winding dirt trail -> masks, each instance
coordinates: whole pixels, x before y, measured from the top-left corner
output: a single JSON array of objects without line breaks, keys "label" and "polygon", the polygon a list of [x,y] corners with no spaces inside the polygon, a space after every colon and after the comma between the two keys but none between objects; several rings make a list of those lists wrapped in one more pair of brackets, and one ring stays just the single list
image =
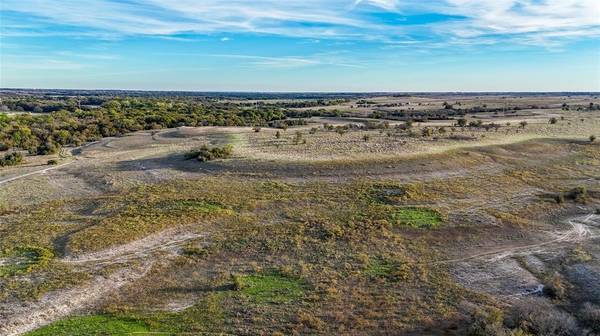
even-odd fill
[{"label": "winding dirt trail", "polygon": [[590,214],[589,215],[581,216],[567,220],[567,224],[571,225],[571,229],[565,231],[554,233],[557,237],[548,241],[534,244],[512,247],[485,252],[464,257],[452,259],[437,261],[429,264],[448,264],[483,258],[490,262],[495,262],[516,255],[524,255],[543,251],[543,248],[549,245],[570,242],[576,242],[589,239],[594,239],[600,237],[600,233],[593,234],[592,229],[594,225],[600,225],[600,215]]},{"label": "winding dirt trail", "polygon": [[167,230],[121,246],[75,257],[68,256],[60,260],[86,270],[99,271],[109,266],[118,266],[117,270],[112,272],[108,275],[97,276],[83,286],[49,293],[38,301],[4,307],[0,312],[0,336],[7,336],[18,335],[35,329],[67,316],[77,311],[90,307],[108,293],[112,292],[146,275],[156,262],[170,259],[178,255],[180,248],[189,242],[207,236],[206,234],[197,234],[181,229],[177,230]]}]

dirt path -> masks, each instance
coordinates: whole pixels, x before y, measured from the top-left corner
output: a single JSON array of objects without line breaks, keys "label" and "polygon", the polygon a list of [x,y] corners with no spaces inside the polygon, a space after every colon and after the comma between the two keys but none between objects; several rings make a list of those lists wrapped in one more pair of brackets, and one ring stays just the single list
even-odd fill
[{"label": "dirt path", "polygon": [[566,222],[571,225],[571,229],[565,231],[554,233],[557,237],[548,241],[535,244],[513,247],[495,250],[454,259],[437,261],[430,264],[448,264],[483,258],[490,262],[495,262],[516,255],[530,254],[536,252],[541,252],[545,246],[554,244],[570,242],[576,242],[589,239],[594,239],[600,237],[600,234],[593,234],[592,229],[593,225],[600,222],[600,215],[591,214],[589,215],[581,216],[570,219]]},{"label": "dirt path", "polygon": [[10,307],[0,314],[0,318],[3,322],[0,326],[0,335],[5,336],[19,335],[48,324],[54,321],[67,316],[74,312],[88,307],[101,298],[107,293],[118,289],[128,283],[143,276],[151,269],[153,262],[146,262],[140,266],[125,268],[119,270],[106,277],[102,276],[94,278],[91,282],[84,286],[67,290],[54,292],[47,295],[38,301],[16,306]]},{"label": "dirt path", "polygon": [[169,230],[114,248],[75,257],[66,257],[60,260],[86,270],[98,271],[110,266],[118,266],[117,270],[105,276],[97,276],[85,285],[75,288],[53,292],[46,295],[38,301],[1,308],[0,315],[2,322],[0,326],[0,336],[7,336],[18,335],[35,329],[67,316],[77,311],[90,307],[108,293],[112,292],[144,276],[159,259],[163,261],[176,256],[182,246],[193,240],[207,236],[203,234],[197,234],[181,229],[177,230]]},{"label": "dirt path", "polygon": [[49,167],[42,169],[37,170],[23,174],[0,180],[0,185],[14,181],[20,179],[34,175],[39,174],[40,174],[53,170],[69,165],[77,161],[73,160],[73,161],[67,162],[62,164]]}]

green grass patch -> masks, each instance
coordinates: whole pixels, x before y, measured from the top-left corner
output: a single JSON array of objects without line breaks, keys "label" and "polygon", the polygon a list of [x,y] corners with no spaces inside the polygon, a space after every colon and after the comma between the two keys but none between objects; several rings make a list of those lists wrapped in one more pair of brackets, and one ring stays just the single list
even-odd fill
[{"label": "green grass patch", "polygon": [[274,273],[233,276],[234,287],[246,297],[257,303],[271,303],[276,304],[287,303],[298,300],[303,297],[305,288],[304,283],[299,279],[291,277],[275,272]]},{"label": "green grass patch", "polygon": [[44,268],[54,256],[53,252],[48,249],[30,246],[26,246],[24,247],[20,247],[2,252],[0,252],[0,277],[9,276],[20,274],[28,273],[37,268]]},{"label": "green grass patch", "polygon": [[395,264],[386,260],[377,258],[378,259],[370,260],[367,266],[363,273],[369,277],[377,278],[375,277],[387,277],[391,276],[395,269],[396,268]]},{"label": "green grass patch", "polygon": [[74,317],[59,321],[31,332],[26,334],[26,336],[66,336],[79,335],[94,336],[117,335],[143,334],[150,331],[145,324],[137,320],[131,319],[127,319],[105,315],[92,315],[86,316]]},{"label": "green grass patch", "polygon": [[398,262],[382,258],[375,258],[370,260],[363,272],[363,274],[370,278],[383,278],[391,280],[406,280],[410,279],[412,275],[412,271],[408,265]]},{"label": "green grass patch", "polygon": [[443,216],[437,211],[429,208],[413,207],[407,207],[403,208],[397,208],[390,216],[393,223],[396,224],[417,228],[437,228],[443,221]]}]

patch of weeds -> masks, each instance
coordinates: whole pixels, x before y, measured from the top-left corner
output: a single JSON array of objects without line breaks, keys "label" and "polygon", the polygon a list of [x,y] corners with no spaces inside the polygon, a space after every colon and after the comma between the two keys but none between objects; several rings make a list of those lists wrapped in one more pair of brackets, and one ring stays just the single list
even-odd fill
[{"label": "patch of weeds", "polygon": [[397,208],[391,213],[390,218],[393,223],[416,228],[437,228],[443,221],[443,216],[437,211],[432,209],[419,207],[406,207],[402,208]]},{"label": "patch of weeds", "polygon": [[384,259],[376,258],[378,259],[370,260],[367,266],[364,271],[364,274],[370,277],[387,277],[391,276],[391,275],[394,270],[396,266],[395,264]]},{"label": "patch of weeds", "polygon": [[305,284],[299,279],[284,275],[278,272],[269,272],[271,273],[244,275],[235,275],[231,277],[234,284],[234,289],[238,291],[244,296],[257,303],[266,304],[270,303],[275,304],[287,303],[298,300],[303,297],[305,289]]},{"label": "patch of weeds", "polygon": [[25,246],[2,252],[0,252],[0,277],[28,273],[37,268],[42,268],[46,266],[54,256],[53,252],[45,248],[30,246]]},{"label": "patch of weeds", "polygon": [[208,251],[204,248],[196,246],[189,245],[184,247],[183,246],[181,253],[185,256],[196,259],[202,258],[208,255]]},{"label": "patch of weeds", "polygon": [[366,267],[363,272],[367,277],[374,278],[385,278],[391,280],[405,280],[410,279],[411,271],[408,265],[398,262],[390,261],[386,259],[382,258],[374,258],[369,261]]},{"label": "patch of weeds", "polygon": [[587,198],[587,189],[584,187],[576,187],[564,193],[564,197],[565,199],[575,201],[573,202],[585,203]]},{"label": "patch of weeds", "polygon": [[370,192],[370,197],[373,202],[384,204],[400,204],[409,200],[420,200],[425,195],[422,184],[417,184],[401,185],[393,183],[379,183],[373,185]]},{"label": "patch of weeds", "polygon": [[188,199],[182,199],[184,200],[161,201],[152,206],[157,207],[162,210],[167,212],[171,211],[178,212],[187,212],[192,211],[202,213],[213,213],[218,212],[224,209],[222,205],[212,202],[202,200]]},{"label": "patch of weeds", "polygon": [[26,334],[26,336],[57,336],[80,335],[96,336],[113,335],[128,335],[136,333],[144,333],[150,331],[144,323],[134,319],[121,318],[108,315],[92,315],[84,316],[74,317],[59,321]]},{"label": "patch of weeds", "polygon": [[568,262],[571,263],[584,263],[589,261],[593,259],[592,258],[591,254],[586,251],[580,246],[577,246],[571,250],[568,256]]}]

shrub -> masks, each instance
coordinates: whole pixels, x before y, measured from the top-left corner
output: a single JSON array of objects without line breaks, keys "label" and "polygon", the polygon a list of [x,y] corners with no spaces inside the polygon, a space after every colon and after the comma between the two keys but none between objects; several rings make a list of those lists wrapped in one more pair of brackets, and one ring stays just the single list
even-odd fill
[{"label": "shrub", "polygon": [[54,154],[58,152],[59,148],[54,142],[49,141],[45,143],[39,146],[38,146],[36,151],[37,155],[45,155]]},{"label": "shrub", "polygon": [[556,124],[558,122],[557,118],[553,117],[549,119],[549,123],[552,124]]},{"label": "shrub", "polygon": [[583,306],[579,312],[579,316],[584,325],[592,329],[593,332],[600,333],[600,307],[594,305],[590,303],[586,302]]},{"label": "shrub", "polygon": [[200,149],[189,152],[185,155],[186,159],[191,159],[195,158],[199,161],[203,162],[218,159],[223,159],[230,158],[233,153],[233,146],[229,144],[222,147],[214,147],[210,148],[204,144]]},{"label": "shrub", "polygon": [[503,326],[503,314],[501,310],[497,309],[491,309],[487,311],[482,309],[476,309],[473,313],[470,319],[467,334],[471,336],[500,336],[506,335],[505,329]]},{"label": "shrub", "polygon": [[21,153],[17,152],[13,152],[13,153],[6,154],[3,158],[0,158],[0,167],[9,166],[13,166],[17,165],[21,163],[23,159],[23,155]]},{"label": "shrub", "polygon": [[58,164],[58,160],[54,159],[51,159],[47,161],[47,164],[50,165],[56,165]]},{"label": "shrub", "polygon": [[543,293],[554,299],[561,299],[565,297],[566,291],[566,287],[559,273],[555,273],[554,275],[545,279],[544,284]]},{"label": "shrub", "polygon": [[595,142],[596,138],[596,137],[595,135],[591,135],[589,136],[589,140],[591,143]]},{"label": "shrub", "polygon": [[583,187],[577,187],[570,190],[564,193],[564,198],[570,200],[578,202],[584,202],[587,196],[587,190],[586,188],[582,186]]},{"label": "shrub", "polygon": [[253,127],[253,129],[252,127],[253,131],[257,133],[261,131],[261,128],[259,127]]},{"label": "shrub", "polygon": [[511,309],[505,321],[506,325],[511,328],[519,328],[526,332],[536,335],[576,336],[581,335],[581,331],[577,324],[576,320],[569,314],[554,307],[544,299],[540,298],[531,298],[517,303]]},{"label": "shrub", "polygon": [[294,141],[293,139],[294,144],[298,145],[299,144],[303,142],[303,137],[301,132],[300,131],[296,131],[295,134]]}]

